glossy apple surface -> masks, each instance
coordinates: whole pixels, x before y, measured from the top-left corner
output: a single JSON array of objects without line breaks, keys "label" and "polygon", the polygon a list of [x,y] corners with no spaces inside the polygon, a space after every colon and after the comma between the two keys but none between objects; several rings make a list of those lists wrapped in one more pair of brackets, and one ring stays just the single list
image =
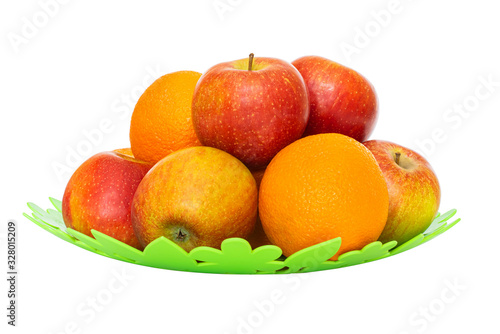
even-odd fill
[{"label": "glossy apple surface", "polygon": [[252,60],[244,59],[222,63],[214,66],[204,73],[198,82],[193,96],[192,113],[193,124],[198,137],[203,145],[217,148],[227,152],[239,159],[248,167],[253,170],[266,166],[278,151],[302,136],[309,118],[309,104],[305,84],[299,72],[291,64],[275,58],[257,57]]},{"label": "glossy apple surface", "polygon": [[376,159],[385,177],[389,192],[389,211],[387,223],[379,239],[384,242],[395,240],[402,244],[417,235],[423,232],[429,227],[439,208],[441,194],[439,182],[431,166],[426,159],[412,150],[391,142],[378,140],[371,140],[363,143],[372,153]]},{"label": "glossy apple surface", "polygon": [[113,152],[102,152],[91,157],[82,164],[74,173],[68,183],[63,196],[62,205],[63,218],[66,226],[90,236],[92,228],[136,248],[141,248],[133,230],[131,220],[131,203],[136,190],[139,184],[152,165],[135,159],[131,154],[129,149],[120,149]]},{"label": "glossy apple surface", "polygon": [[232,237],[247,238],[254,228],[257,212],[257,187],[251,172],[238,159],[223,151],[210,147],[192,147],[172,153],[158,162],[144,178],[137,190],[132,203],[132,223],[140,243],[144,247],[154,240],[162,236],[171,240],[187,251],[199,246],[207,246],[219,248],[224,239]]},{"label": "glossy apple surface", "polygon": [[357,72],[333,61],[319,56],[306,56],[291,62],[298,70],[304,79],[308,90],[310,105],[310,118],[304,136],[322,133],[340,133],[351,137],[359,141],[363,141],[367,139],[375,126],[378,113],[378,105],[377,98],[374,88],[367,79]]}]

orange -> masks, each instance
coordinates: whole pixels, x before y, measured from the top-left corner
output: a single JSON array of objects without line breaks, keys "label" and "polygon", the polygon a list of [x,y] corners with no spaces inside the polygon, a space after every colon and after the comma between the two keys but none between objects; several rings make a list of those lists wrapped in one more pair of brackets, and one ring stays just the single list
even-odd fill
[{"label": "orange", "polygon": [[273,159],[265,171],[260,187],[259,196],[259,213],[265,233],[273,243],[281,248],[286,257],[302,249],[341,236],[342,242],[340,249],[332,259],[337,259],[340,254],[358,249],[378,239],[385,226],[388,214],[389,198],[388,191],[384,177],[372,153],[363,145],[357,141],[344,135],[331,133],[309,136],[298,140],[281,150]]},{"label": "orange", "polygon": [[112,151],[118,154],[118,155],[124,159],[131,161],[133,161],[151,165],[151,167],[154,165],[145,161],[141,161],[141,160],[135,158],[131,148],[119,148],[121,149],[116,149]]},{"label": "orange", "polygon": [[174,151],[188,147],[201,145],[195,133],[191,118],[191,104],[195,86],[202,73],[190,71],[180,71],[164,75],[151,84],[140,97],[134,109],[131,120],[130,135],[131,148],[134,156],[138,159],[146,162],[155,163]]},{"label": "orange", "polygon": [[121,149],[117,149],[113,150],[113,152],[126,156],[132,157],[133,158],[134,156],[132,152],[131,148],[119,148]]}]

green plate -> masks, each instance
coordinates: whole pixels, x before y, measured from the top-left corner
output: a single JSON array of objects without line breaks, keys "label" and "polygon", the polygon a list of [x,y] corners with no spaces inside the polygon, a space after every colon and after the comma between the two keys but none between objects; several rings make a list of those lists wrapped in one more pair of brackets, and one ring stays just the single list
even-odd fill
[{"label": "green plate", "polygon": [[282,255],[282,251],[279,247],[272,245],[267,245],[252,249],[250,245],[246,240],[239,238],[231,238],[224,240],[219,249],[204,246],[195,248],[188,253],[167,238],[161,237],[153,241],[142,252],[100,232],[92,230],[93,238],[66,227],[61,214],[61,201],[49,198],[55,209],[42,210],[37,204],[27,203],[31,211],[31,215],[24,213],[27,218],[45,230],[64,240],[89,251],[118,260],[156,268],[205,273],[250,274],[269,274],[298,273],[340,268],[369,262],[395,255],[420,245],[443,233],[461,220],[448,221],[456,214],[455,208],[441,215],[437,215],[430,226],[426,231],[403,244],[398,246],[396,240],[384,244],[378,241],[368,244],[360,250],[351,251],[343,254],[335,261],[328,260],[339,251],[341,239],[337,238],[315,245],[297,252],[286,258]]}]

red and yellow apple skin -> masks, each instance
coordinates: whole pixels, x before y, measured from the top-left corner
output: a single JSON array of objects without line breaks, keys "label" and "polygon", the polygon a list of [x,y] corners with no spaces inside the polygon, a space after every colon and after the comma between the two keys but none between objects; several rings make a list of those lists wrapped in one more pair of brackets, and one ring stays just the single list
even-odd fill
[{"label": "red and yellow apple skin", "polygon": [[374,155],[385,178],[389,192],[389,210],[387,223],[379,239],[383,243],[396,240],[398,244],[402,244],[424,231],[429,227],[438,211],[439,207],[441,194],[439,182],[431,166],[426,159],[417,153],[409,149],[391,142],[378,140],[371,140],[363,143]]},{"label": "red and yellow apple skin", "polygon": [[257,214],[257,187],[252,174],[244,164],[229,154],[216,148],[199,146],[180,150],[169,155],[158,162],[145,177],[137,189],[132,204],[132,223],[137,236],[143,247],[161,236],[168,238],[187,251],[199,246],[207,246],[219,248],[224,239],[232,237],[247,238],[254,228]]},{"label": "red and yellow apple skin", "polygon": [[202,144],[224,150],[239,159],[253,171],[265,167],[281,149],[301,137],[307,125],[309,117],[309,104],[305,84],[300,74],[290,63],[275,58],[257,57],[253,59],[252,70],[248,70],[249,58],[215,65],[202,75],[195,88],[192,105],[192,117],[195,131]]},{"label": "red and yellow apple skin", "polygon": [[378,102],[374,88],[362,75],[351,69],[325,58],[317,56],[304,56],[292,62],[301,74],[306,84],[308,90],[310,107],[310,116],[308,124],[303,136],[325,133],[340,133],[351,137],[361,142],[367,139],[373,130],[377,119],[378,111]]},{"label": "red and yellow apple skin", "polygon": [[135,235],[131,220],[131,205],[134,194],[139,184],[152,165],[135,159],[129,154],[127,149],[120,149],[115,151],[98,153],[87,160],[74,172],[67,185],[62,199],[62,215],[66,226],[92,237],[91,230],[94,229],[138,249],[142,248]]}]

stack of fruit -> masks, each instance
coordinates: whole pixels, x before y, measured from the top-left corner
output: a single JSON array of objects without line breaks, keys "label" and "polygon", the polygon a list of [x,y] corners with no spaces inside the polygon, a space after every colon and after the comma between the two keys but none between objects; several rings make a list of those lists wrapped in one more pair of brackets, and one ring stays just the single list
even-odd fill
[{"label": "stack of fruit", "polygon": [[437,212],[440,200],[439,183],[429,163],[417,153],[394,143],[376,140],[366,141],[375,126],[378,112],[377,98],[372,85],[357,72],[322,57],[307,56],[290,63],[274,58],[254,58],[252,53],[249,58],[215,65],[204,74],[188,71],[166,74],[154,82],[138,100],[131,119],[130,136],[131,148],[99,153],[83,163],[70,179],[63,196],[62,211],[66,226],[90,236],[92,228],[141,250],[158,237],[166,237],[187,251],[199,246],[219,247],[224,239],[234,237],[246,238],[254,248],[266,244],[278,245],[286,256],[327,240],[341,237],[342,246],[333,259],[346,252],[358,249],[376,240],[403,243],[427,229]]}]

